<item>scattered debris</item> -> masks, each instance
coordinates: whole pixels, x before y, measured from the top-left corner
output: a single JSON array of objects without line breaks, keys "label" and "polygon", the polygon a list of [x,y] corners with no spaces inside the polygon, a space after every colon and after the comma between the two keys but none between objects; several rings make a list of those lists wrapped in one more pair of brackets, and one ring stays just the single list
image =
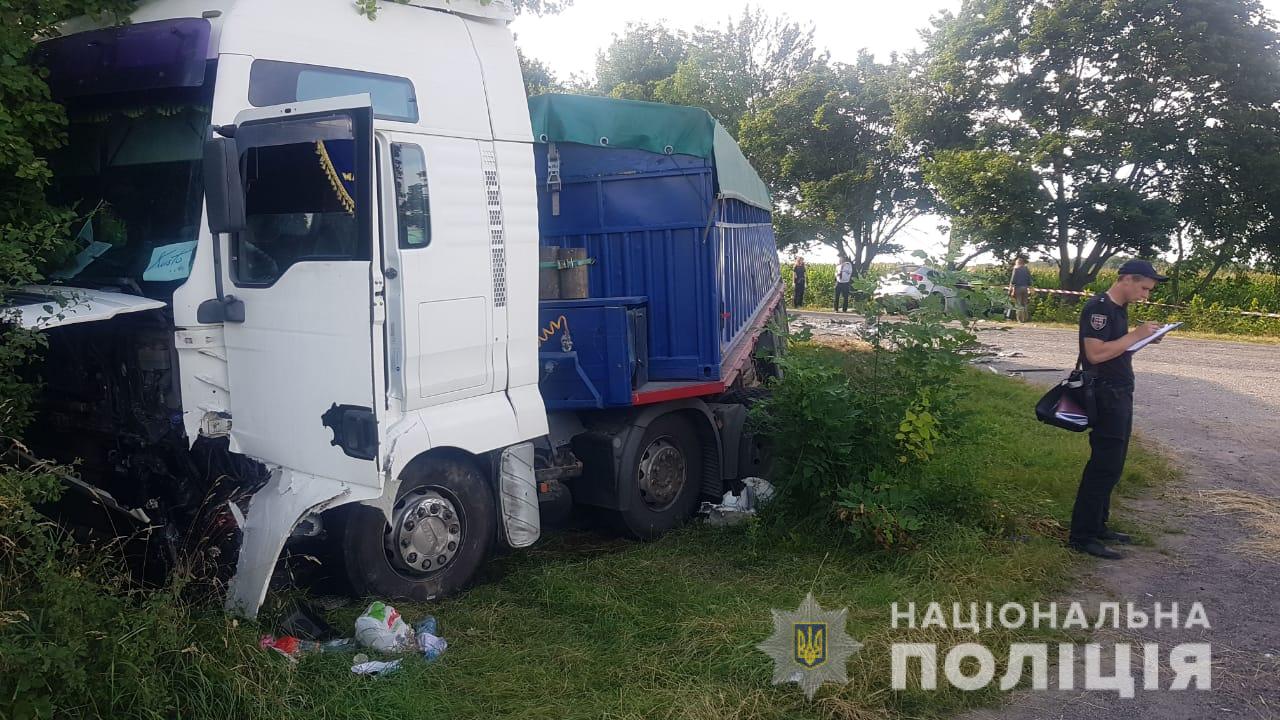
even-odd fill
[{"label": "scattered debris", "polygon": [[750,477],[742,481],[744,486],[741,492],[736,494],[730,490],[725,493],[720,504],[703,502],[698,513],[706,515],[710,524],[717,526],[732,525],[742,522],[756,513],[758,508],[769,502],[774,496],[776,491],[773,485],[763,478]]},{"label": "scattered debris", "polygon": [[355,620],[355,631],[356,639],[362,646],[386,653],[402,653],[413,649],[417,646],[413,629],[406,623],[395,608],[381,601],[375,601]]},{"label": "scattered debris", "polygon": [[337,634],[333,627],[307,603],[299,602],[294,608],[279,624],[279,630],[282,634],[306,640],[321,641],[336,638]]},{"label": "scattered debris", "polygon": [[429,616],[414,627],[419,650],[427,661],[431,661],[440,657],[448,647],[447,641],[437,635],[437,621],[433,616]]},{"label": "scattered debris", "polygon": [[331,640],[323,642],[302,639],[289,635],[275,636],[267,634],[260,637],[260,645],[261,649],[270,649],[275,651],[295,662],[303,655],[322,652],[343,652],[352,650],[358,647],[353,639],[347,638]]},{"label": "scattered debris", "polygon": [[794,332],[799,332],[806,329],[816,336],[829,336],[858,337],[863,334],[863,323],[861,318],[852,317],[849,319],[818,316],[807,316],[792,320],[790,329]]},{"label": "scattered debris", "polygon": [[367,661],[354,664],[351,669],[351,672],[357,675],[364,675],[379,676],[393,673],[400,670],[401,660],[397,659],[389,662],[379,661]]}]

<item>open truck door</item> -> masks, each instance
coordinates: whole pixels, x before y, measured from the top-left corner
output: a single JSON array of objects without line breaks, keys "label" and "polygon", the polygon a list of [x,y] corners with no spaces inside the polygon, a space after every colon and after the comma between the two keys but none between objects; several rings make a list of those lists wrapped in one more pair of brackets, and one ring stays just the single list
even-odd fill
[{"label": "open truck door", "polygon": [[376,179],[373,170],[373,112],[368,94],[261,108],[239,113],[234,126],[220,128],[206,146],[205,164],[208,222],[215,239],[216,297],[200,304],[200,323],[222,323],[229,384],[231,449],[262,462],[272,470],[268,485],[253,496],[246,516],[237,519],[244,535],[227,602],[232,609],[252,617],[261,603],[280,552],[293,529],[305,516],[336,503],[371,499],[381,496],[378,449],[380,341],[385,314],[377,230]]},{"label": "open truck door", "polygon": [[[367,95],[252,109],[238,114],[232,136],[242,196],[226,192],[231,204],[243,199],[243,217],[224,229],[219,246],[220,297],[202,306],[205,319],[222,321],[230,387],[231,437],[238,451],[269,464],[357,485],[377,485],[378,440],[374,352],[383,317],[381,272],[372,259],[378,256],[371,106]],[[216,224],[214,207],[223,203],[211,201],[211,225]]]}]

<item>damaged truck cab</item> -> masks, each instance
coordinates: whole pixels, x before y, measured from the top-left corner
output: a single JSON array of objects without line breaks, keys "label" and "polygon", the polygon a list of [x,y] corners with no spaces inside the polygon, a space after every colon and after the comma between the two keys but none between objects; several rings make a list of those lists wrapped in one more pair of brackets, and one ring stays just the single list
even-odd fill
[{"label": "damaged truck cab", "polygon": [[[80,463],[72,482],[104,504],[162,528],[174,554],[202,544],[235,566],[226,598],[229,610],[256,615],[287,542],[323,536],[352,592],[429,600],[465,587],[496,542],[518,549],[540,537],[539,502],[572,490],[576,501],[619,514],[628,533],[649,538],[687,517],[699,495],[714,497],[752,464],[744,408],[721,395],[751,380],[751,356],[781,300],[764,190],[745,217],[730,216],[737,201],[717,190],[729,169],[710,150],[722,131],[711,119],[704,148],[648,150],[677,164],[647,171],[698,185],[695,221],[684,224],[700,279],[697,308],[670,306],[676,289],[659,298],[654,256],[591,271],[590,298],[539,300],[540,245],[570,247],[589,234],[559,212],[574,182],[559,177],[580,138],[534,135],[505,0],[421,0],[384,4],[374,23],[357,16],[348,0],[146,0],[123,27],[76,20],[38,50],[55,97],[68,108],[70,144],[51,160],[58,197],[92,214],[78,234],[79,252],[51,283],[10,299],[22,324],[47,332],[50,343],[34,452]],[[589,174],[635,175],[627,170],[578,154]],[[617,312],[623,324],[571,336],[568,323],[612,322]],[[631,364],[590,360],[620,341]],[[586,247],[603,264],[609,249]],[[618,399],[599,389],[622,384]]]}]

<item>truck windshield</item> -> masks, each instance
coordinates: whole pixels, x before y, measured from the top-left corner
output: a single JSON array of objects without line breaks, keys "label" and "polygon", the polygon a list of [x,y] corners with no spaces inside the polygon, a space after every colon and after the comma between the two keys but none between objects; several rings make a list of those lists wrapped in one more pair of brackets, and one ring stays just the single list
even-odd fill
[{"label": "truck windshield", "polygon": [[200,87],[81,98],[68,105],[68,143],[50,159],[54,178],[50,196],[55,202],[75,208],[86,220],[78,228],[76,252],[64,265],[48,274],[69,284],[89,284],[166,300],[188,276],[195,249],[202,209],[201,151],[210,120],[212,81]]}]

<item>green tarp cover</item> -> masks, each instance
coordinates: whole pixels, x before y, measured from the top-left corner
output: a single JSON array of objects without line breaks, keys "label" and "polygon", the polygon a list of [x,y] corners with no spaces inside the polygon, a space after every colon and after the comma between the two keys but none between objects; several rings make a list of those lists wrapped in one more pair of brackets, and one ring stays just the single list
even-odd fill
[{"label": "green tarp cover", "polygon": [[532,97],[529,101],[534,139],[539,142],[573,143],[642,150],[659,154],[682,154],[711,159],[715,165],[720,194],[768,210],[773,208],[767,187],[751,166],[730,134],[705,109],[656,103],[591,96],[549,94]]}]

